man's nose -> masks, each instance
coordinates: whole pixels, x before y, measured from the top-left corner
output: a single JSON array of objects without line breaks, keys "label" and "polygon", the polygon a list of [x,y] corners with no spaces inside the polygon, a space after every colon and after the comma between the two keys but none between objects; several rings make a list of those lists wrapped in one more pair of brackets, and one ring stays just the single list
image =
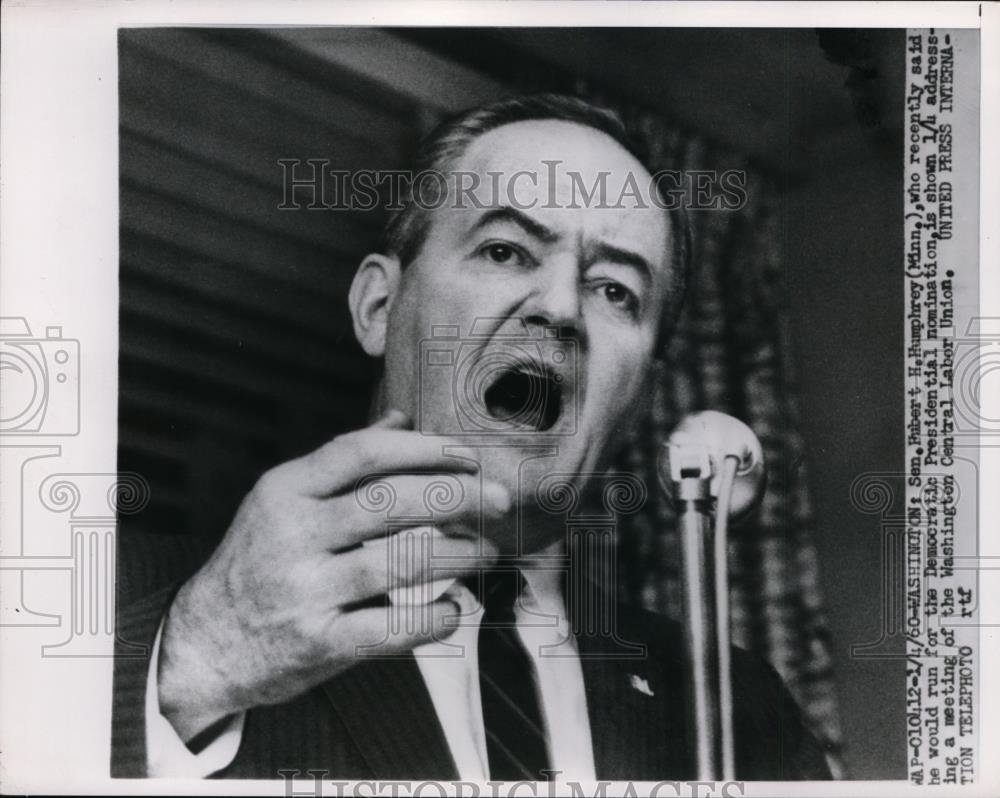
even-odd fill
[{"label": "man's nose", "polygon": [[535,271],[533,275],[535,282],[532,293],[524,307],[524,314],[529,319],[533,319],[536,323],[571,328],[579,333],[581,322],[579,271],[576,262],[568,260],[550,263]]}]

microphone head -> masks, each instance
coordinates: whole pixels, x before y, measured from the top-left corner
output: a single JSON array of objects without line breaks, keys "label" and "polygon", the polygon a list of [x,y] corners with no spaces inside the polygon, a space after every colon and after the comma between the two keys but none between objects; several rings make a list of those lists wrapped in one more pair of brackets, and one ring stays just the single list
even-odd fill
[{"label": "microphone head", "polygon": [[738,462],[729,509],[730,516],[739,517],[753,508],[762,496],[766,480],[766,471],[761,444],[751,429],[737,418],[715,411],[703,411],[684,417],[661,449],[658,466],[661,483],[669,495],[676,496],[676,487],[684,477],[710,478],[710,494],[717,498],[721,483],[723,463],[728,456],[736,457]]}]

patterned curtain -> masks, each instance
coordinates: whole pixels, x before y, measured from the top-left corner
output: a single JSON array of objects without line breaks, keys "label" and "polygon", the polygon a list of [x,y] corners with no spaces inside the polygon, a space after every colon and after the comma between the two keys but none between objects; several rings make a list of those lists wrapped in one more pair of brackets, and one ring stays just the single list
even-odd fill
[{"label": "patterned curtain", "polygon": [[[658,369],[651,412],[636,432],[620,468],[639,475],[647,485],[659,485],[656,472],[657,452],[685,413],[714,408],[747,422],[761,440],[768,468],[768,486],[756,516],[731,531],[729,559],[734,642],[767,658],[781,674],[803,710],[807,724],[826,747],[834,777],[843,778],[842,745],[831,663],[829,634],[819,580],[804,442],[801,438],[780,244],[781,220],[775,201],[778,189],[773,180],[743,163],[747,176],[748,204],[738,211],[691,211],[694,271],[685,309]],[[658,487],[650,490],[645,512],[624,518],[619,537],[620,584],[627,600],[681,619],[680,561],[674,511]],[[624,110],[627,121],[645,140],[653,169],[719,169],[719,162],[738,163],[733,153],[720,153],[699,138],[679,132],[648,112]],[[591,91],[582,94],[613,105],[613,100]]]}]

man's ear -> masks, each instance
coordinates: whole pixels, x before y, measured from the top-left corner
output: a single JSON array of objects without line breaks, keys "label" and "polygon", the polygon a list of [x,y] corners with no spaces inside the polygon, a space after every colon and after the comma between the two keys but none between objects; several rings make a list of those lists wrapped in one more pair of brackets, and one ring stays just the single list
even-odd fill
[{"label": "man's ear", "polygon": [[399,287],[401,271],[399,259],[393,256],[370,254],[361,263],[354,277],[349,294],[349,303],[356,338],[368,355],[375,357],[384,356],[388,314]]}]

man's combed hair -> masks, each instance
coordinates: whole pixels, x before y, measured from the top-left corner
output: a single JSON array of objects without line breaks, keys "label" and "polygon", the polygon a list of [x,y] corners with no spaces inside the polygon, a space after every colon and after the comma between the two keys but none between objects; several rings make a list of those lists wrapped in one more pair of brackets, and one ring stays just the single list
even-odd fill
[{"label": "man's combed hair", "polygon": [[[465,111],[443,121],[422,142],[412,166],[412,174],[432,173],[446,175],[455,168],[471,144],[479,137],[502,126],[524,121],[551,120],[570,122],[595,129],[609,136],[652,172],[639,144],[632,136],[618,113],[569,95],[543,93],[506,99]],[[412,182],[403,186],[399,209],[390,216],[383,234],[383,251],[399,258],[404,268],[416,258],[427,238],[431,219],[425,203],[415,202]],[[669,240],[673,281],[663,321],[666,333],[673,326],[686,288],[690,257],[690,230],[683,208],[666,210],[670,224]]]}]

